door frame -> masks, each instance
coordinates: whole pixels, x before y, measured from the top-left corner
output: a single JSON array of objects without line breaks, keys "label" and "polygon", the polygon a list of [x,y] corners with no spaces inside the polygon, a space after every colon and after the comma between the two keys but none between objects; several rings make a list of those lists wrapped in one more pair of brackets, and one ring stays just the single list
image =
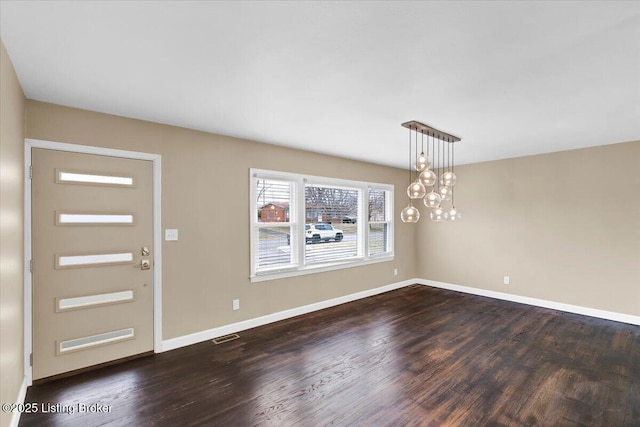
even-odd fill
[{"label": "door frame", "polygon": [[155,353],[162,352],[162,248],[161,195],[161,155],[157,154],[130,151],[93,146],[81,145],[51,141],[25,138],[25,170],[26,174],[24,196],[24,254],[25,258],[24,277],[24,370],[27,387],[31,386],[33,379],[31,356],[33,348],[32,328],[33,324],[32,301],[32,274],[31,270],[32,248],[32,208],[31,204],[32,188],[31,172],[32,158],[32,149],[37,148],[76,153],[101,155],[120,158],[151,161],[153,166],[153,245],[154,255],[153,272],[154,276],[153,285],[153,340]]}]

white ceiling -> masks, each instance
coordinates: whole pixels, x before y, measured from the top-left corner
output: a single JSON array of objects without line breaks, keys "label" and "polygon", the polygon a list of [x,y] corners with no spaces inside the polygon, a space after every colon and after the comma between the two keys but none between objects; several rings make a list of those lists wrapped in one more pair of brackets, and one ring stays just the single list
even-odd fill
[{"label": "white ceiling", "polygon": [[457,163],[468,163],[640,139],[640,2],[205,2],[134,1],[124,2],[17,2],[1,0],[0,7],[0,32],[28,98],[378,163],[403,167],[407,164],[408,131],[399,125],[408,120],[421,121],[464,138],[455,151]]}]

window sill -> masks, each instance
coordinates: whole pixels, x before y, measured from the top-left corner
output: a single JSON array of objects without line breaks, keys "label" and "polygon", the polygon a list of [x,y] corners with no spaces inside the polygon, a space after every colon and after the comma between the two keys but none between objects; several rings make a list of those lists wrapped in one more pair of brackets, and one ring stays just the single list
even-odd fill
[{"label": "window sill", "polygon": [[296,270],[258,273],[259,274],[250,277],[251,283],[254,283],[279,279],[306,275],[331,271],[368,265],[382,262],[386,262],[394,260],[394,254],[389,254],[387,255],[379,256],[353,261],[333,263],[314,266],[308,266],[302,269]]}]

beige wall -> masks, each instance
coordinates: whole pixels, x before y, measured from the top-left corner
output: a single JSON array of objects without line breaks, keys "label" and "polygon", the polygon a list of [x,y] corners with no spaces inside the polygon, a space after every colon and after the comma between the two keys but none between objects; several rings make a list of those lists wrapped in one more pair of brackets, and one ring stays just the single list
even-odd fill
[{"label": "beige wall", "polygon": [[[456,195],[465,219],[458,223],[434,224],[423,219],[417,226],[400,223],[398,213],[406,204],[406,171],[185,129],[26,100],[26,137],[31,138],[162,154],[163,158],[163,228],[179,228],[180,241],[163,243],[163,334],[164,340],[412,278],[418,277],[640,316],[640,175],[635,171],[640,155],[640,142],[628,143],[457,167],[459,182]],[[254,284],[249,283],[249,173],[250,167],[395,184],[396,261]],[[22,376],[23,211],[23,123],[25,100],[6,52],[2,49],[2,402],[15,401]],[[241,311],[231,311],[231,299],[241,299]],[[511,285],[502,285],[502,275],[511,275]],[[8,423],[8,414],[2,414],[2,425]]]},{"label": "beige wall", "polygon": [[[456,202],[464,216],[460,223],[435,223],[428,221],[420,223],[418,274],[422,278],[478,288],[634,315],[640,314],[640,141],[462,166],[457,168]],[[503,285],[503,275],[510,275],[511,285]]]},{"label": "beige wall", "polygon": [[[0,214],[0,374],[1,378],[0,399],[3,404],[16,402],[23,379],[23,315],[24,215],[23,211],[24,171],[24,122],[25,98],[4,44],[0,40]],[[11,414],[2,411],[0,426],[10,425]]]},{"label": "beige wall", "polygon": [[[394,184],[396,188],[396,214],[403,206],[406,174],[401,170],[201,132],[32,101],[27,102],[27,137],[31,138],[162,154],[162,228],[179,228],[179,242],[163,242],[163,338],[168,339],[393,283],[415,277],[415,241],[412,227],[398,222],[396,226],[395,261],[329,272],[251,284],[249,280],[250,269],[249,228],[249,167]],[[232,312],[233,298],[240,298],[241,310]],[[393,268],[399,268],[399,276],[393,276]]]}]

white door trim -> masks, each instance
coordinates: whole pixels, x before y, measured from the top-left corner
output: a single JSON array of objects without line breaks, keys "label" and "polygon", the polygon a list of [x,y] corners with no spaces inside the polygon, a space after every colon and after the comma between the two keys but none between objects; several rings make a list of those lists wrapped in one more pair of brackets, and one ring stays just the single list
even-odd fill
[{"label": "white door trim", "polygon": [[162,247],[161,216],[161,155],[155,154],[105,148],[93,146],[80,145],[33,139],[25,139],[25,168],[26,172],[24,198],[25,225],[24,248],[25,260],[24,275],[25,279],[24,294],[24,369],[27,387],[32,385],[32,376],[31,355],[33,346],[32,341],[32,276],[30,265],[32,257],[32,250],[31,243],[32,239],[31,205],[32,183],[30,175],[32,161],[31,156],[32,148],[39,148],[77,153],[103,155],[122,158],[153,161],[153,211],[154,261],[154,280],[153,289],[154,295],[153,310],[154,352],[158,353],[162,351]]}]

